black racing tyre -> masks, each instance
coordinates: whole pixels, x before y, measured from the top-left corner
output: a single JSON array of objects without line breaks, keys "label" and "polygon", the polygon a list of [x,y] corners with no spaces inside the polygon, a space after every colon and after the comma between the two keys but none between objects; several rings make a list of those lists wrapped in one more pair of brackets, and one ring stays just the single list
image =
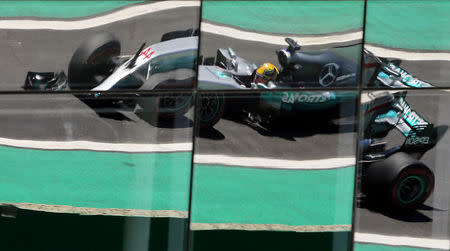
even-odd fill
[{"label": "black racing tyre", "polygon": [[119,56],[121,48],[119,40],[113,35],[109,33],[101,33],[93,36],[89,39],[81,44],[79,48],[74,53],[69,64],[68,73],[68,82],[70,89],[74,90],[83,89],[91,89],[95,87],[99,84],[99,79],[106,77],[111,74],[115,67],[115,65],[112,60],[114,56]]},{"label": "black racing tyre", "polygon": [[430,195],[433,190],[435,181],[433,172],[423,163],[402,152],[398,152],[383,160],[375,163],[369,166],[364,177],[363,182],[367,189],[368,198],[387,203],[399,210],[413,210],[418,208]]},{"label": "black racing tyre", "polygon": [[224,106],[225,100],[223,94],[200,94],[198,97],[197,119],[199,124],[201,128],[211,128],[219,121],[222,116],[224,111]]},{"label": "black racing tyre", "polygon": [[193,96],[181,93],[173,93],[171,94],[158,94],[157,96],[137,99],[137,102],[146,112],[155,111],[160,119],[167,120],[174,119],[178,117],[182,116],[192,107],[193,101]]}]

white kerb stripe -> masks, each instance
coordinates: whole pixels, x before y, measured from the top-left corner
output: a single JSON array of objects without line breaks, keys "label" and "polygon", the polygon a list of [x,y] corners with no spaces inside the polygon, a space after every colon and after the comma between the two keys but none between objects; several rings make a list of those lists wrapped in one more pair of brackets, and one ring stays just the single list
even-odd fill
[{"label": "white kerb stripe", "polygon": [[[270,44],[279,45],[286,45],[285,39],[286,37],[285,35],[281,36],[277,35],[262,34],[254,32],[240,30],[233,28],[225,26],[221,26],[205,22],[201,22],[201,31],[218,35],[230,37],[237,39],[259,42]],[[328,35],[318,36],[295,36],[293,35],[289,37],[295,40],[300,44],[306,46],[317,45],[321,45],[334,43],[353,42],[351,41],[358,42],[362,39],[363,35],[363,31],[356,31],[343,34]]]},{"label": "white kerb stripe", "polygon": [[396,58],[404,60],[413,61],[450,61],[450,53],[446,52],[422,52],[404,51],[392,49],[385,48],[373,45],[367,44],[366,43],[365,48],[367,49],[376,55],[376,56],[390,58]]},{"label": "white kerb stripe", "polygon": [[258,231],[282,231],[305,232],[334,232],[351,231],[351,225],[296,225],[270,224],[258,224],[224,223],[190,223],[190,230],[235,230]]},{"label": "white kerb stripe", "polygon": [[122,143],[110,143],[86,141],[48,141],[26,140],[21,140],[4,138],[0,138],[0,145],[10,146],[14,147],[50,150],[90,150],[95,151],[118,152],[140,153],[161,152],[169,152],[192,151],[192,143],[180,143],[158,144],[144,144]]},{"label": "white kerb stripe", "polygon": [[356,242],[363,243],[380,244],[394,246],[405,246],[423,248],[428,248],[448,250],[450,246],[450,240],[440,239],[418,238],[402,236],[383,235],[377,234],[364,233],[360,233],[356,232],[354,236],[354,241]]},{"label": "white kerb stripe", "polygon": [[194,164],[213,164],[230,166],[247,167],[261,168],[274,169],[302,169],[307,170],[326,169],[330,169],[346,167],[353,166],[355,165],[356,159],[352,157],[342,158],[335,158],[312,160],[295,160],[275,159],[269,158],[247,157],[239,157],[223,155],[210,155],[196,154],[194,157]]},{"label": "white kerb stripe", "polygon": [[139,16],[161,11],[184,7],[200,7],[200,1],[162,1],[162,2],[134,5],[105,15],[79,20],[56,21],[46,20],[0,20],[0,29],[17,29],[32,30],[39,29],[62,30],[74,30],[87,29],[104,25],[128,19]]},{"label": "white kerb stripe", "polygon": [[[279,35],[261,34],[254,32],[241,30],[229,27],[217,25],[205,22],[201,22],[201,31],[213,34],[230,37],[237,39],[252,41],[277,45],[286,45],[285,39],[287,36],[292,38],[304,46],[321,45],[349,42],[358,42],[362,40],[362,31],[349,32],[342,34],[315,36],[303,36],[285,35],[281,36]],[[365,47],[377,56],[384,57],[398,58],[400,59],[412,61],[435,61],[439,60],[444,61],[450,61],[450,53],[446,52],[419,52],[399,50],[385,48],[373,45],[367,45],[366,43]]]}]

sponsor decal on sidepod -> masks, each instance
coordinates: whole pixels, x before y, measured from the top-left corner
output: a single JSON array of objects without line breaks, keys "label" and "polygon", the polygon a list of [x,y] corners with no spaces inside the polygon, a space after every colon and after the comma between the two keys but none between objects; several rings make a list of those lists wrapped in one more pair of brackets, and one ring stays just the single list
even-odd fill
[{"label": "sponsor decal on sidepod", "polygon": [[282,102],[287,103],[294,104],[295,102],[306,103],[323,103],[334,99],[335,97],[330,92],[317,94],[299,93],[296,93],[298,92],[293,93],[285,92],[284,94],[283,92]]}]

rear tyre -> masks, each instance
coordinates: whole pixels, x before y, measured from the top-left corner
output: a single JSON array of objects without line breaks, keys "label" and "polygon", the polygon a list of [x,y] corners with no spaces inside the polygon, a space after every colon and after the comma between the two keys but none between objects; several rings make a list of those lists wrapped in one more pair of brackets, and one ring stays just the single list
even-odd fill
[{"label": "rear tyre", "polygon": [[200,128],[211,128],[219,121],[223,114],[225,102],[225,97],[221,94],[200,94],[199,97],[197,112],[197,119],[199,122]]},{"label": "rear tyre", "polygon": [[68,75],[68,80],[69,86],[72,90],[87,89],[91,89],[97,86],[101,80],[105,78],[111,74],[115,68],[115,65],[112,58],[120,55],[120,43],[116,37],[109,33],[101,33],[95,35],[86,41],[82,43],[78,49],[74,53],[69,64]]},{"label": "rear tyre", "polygon": [[223,94],[200,94],[199,97],[197,112],[197,117],[199,124],[201,128],[211,128],[219,121],[223,114],[224,110],[224,103],[225,103]]},{"label": "rear tyre", "polygon": [[430,195],[434,187],[435,180],[433,172],[425,165],[421,162],[402,152],[398,152],[383,160],[375,163],[368,167],[363,185],[367,185],[367,193],[370,199],[374,199],[377,201],[387,203],[399,210],[413,210],[418,208]]},{"label": "rear tyre", "polygon": [[192,105],[193,100],[192,96],[180,93],[181,94],[160,94],[154,97],[151,97],[138,99],[137,103],[146,111],[156,111],[157,115],[160,119],[167,120],[171,120],[184,115],[189,109]]}]

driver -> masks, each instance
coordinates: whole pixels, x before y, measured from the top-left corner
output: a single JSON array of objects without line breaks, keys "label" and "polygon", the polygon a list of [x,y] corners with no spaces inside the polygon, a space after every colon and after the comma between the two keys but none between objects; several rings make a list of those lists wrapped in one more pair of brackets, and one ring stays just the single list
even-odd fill
[{"label": "driver", "polygon": [[269,63],[264,63],[258,68],[257,69],[253,80],[252,87],[257,88],[272,88],[276,87],[274,82],[275,82],[278,76],[279,72],[277,68],[273,64]]}]

